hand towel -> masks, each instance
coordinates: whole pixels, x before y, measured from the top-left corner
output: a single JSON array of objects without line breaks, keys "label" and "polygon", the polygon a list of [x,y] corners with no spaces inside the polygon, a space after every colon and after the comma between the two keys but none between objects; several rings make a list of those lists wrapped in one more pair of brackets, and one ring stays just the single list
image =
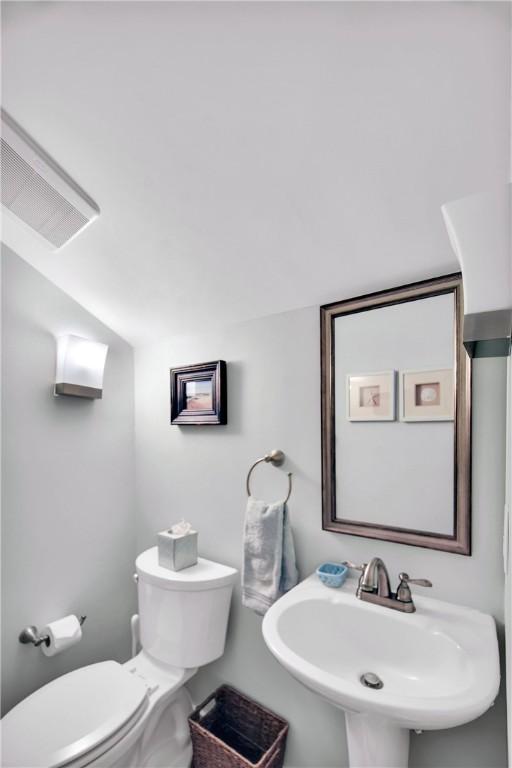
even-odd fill
[{"label": "hand towel", "polygon": [[246,512],[244,538],[244,558],[242,576],[242,604],[263,616],[270,606],[280,597],[298,583],[298,575],[292,531],[289,521],[287,506],[285,502],[268,503],[249,497]]}]

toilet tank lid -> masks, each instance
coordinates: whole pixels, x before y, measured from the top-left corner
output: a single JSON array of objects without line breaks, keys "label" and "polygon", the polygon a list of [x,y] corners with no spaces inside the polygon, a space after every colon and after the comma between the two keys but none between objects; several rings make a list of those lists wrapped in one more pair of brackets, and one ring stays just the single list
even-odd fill
[{"label": "toilet tank lid", "polygon": [[197,564],[179,571],[173,571],[158,564],[158,546],[145,551],[138,556],[136,562],[136,571],[140,580],[151,583],[161,588],[178,591],[196,591],[214,589],[234,584],[238,571],[236,569],[199,557]]}]

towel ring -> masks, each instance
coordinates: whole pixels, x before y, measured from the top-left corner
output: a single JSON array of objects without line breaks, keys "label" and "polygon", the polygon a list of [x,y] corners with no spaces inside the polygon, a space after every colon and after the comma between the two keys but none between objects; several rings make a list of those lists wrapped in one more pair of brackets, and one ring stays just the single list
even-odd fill
[{"label": "towel ring", "polygon": [[[277,467],[282,465],[285,459],[285,454],[280,449],[274,449],[268,454],[254,462],[250,468],[247,475],[246,484],[247,495],[251,497],[250,484],[250,478],[252,473],[256,466],[262,462],[271,463]],[[288,472],[288,493],[284,501],[285,504],[290,498],[292,488],[292,473]]]}]

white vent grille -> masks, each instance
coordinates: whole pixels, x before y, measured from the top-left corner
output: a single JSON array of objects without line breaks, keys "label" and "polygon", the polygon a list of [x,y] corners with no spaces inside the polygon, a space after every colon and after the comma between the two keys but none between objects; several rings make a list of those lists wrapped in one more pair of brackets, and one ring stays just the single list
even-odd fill
[{"label": "white vent grille", "polygon": [[2,110],[1,169],[1,196],[2,204],[55,248],[60,248],[65,244],[97,216],[99,211],[95,205],[75,183],[48,158],[21,130]]}]

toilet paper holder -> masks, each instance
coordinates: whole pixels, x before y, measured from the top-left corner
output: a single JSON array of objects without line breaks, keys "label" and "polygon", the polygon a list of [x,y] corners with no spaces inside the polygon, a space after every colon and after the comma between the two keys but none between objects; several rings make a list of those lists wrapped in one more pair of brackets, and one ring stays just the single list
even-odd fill
[{"label": "toilet paper holder", "polygon": [[[43,644],[49,645],[49,635],[40,635],[36,626],[32,625],[24,628],[21,632],[18,639],[21,644],[33,644],[36,648]],[[78,618],[80,626],[82,626],[88,616],[82,615]]]}]

